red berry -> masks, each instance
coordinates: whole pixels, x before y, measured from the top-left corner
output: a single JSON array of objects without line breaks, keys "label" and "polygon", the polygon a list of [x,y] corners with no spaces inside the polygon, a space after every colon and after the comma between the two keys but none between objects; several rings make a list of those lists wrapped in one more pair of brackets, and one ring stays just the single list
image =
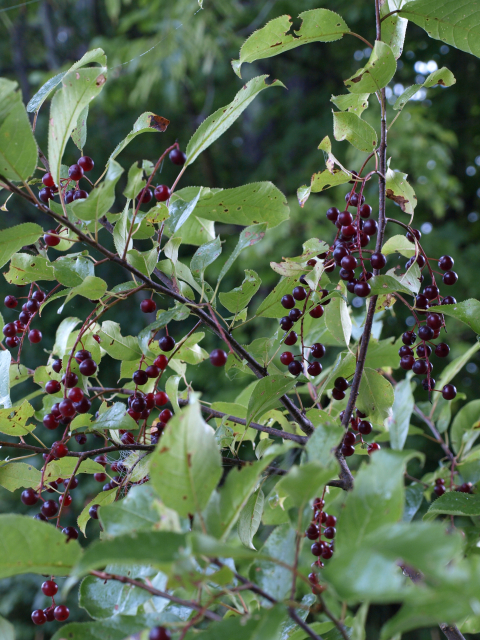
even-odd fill
[{"label": "red berry", "polygon": [[9,337],[14,337],[16,333],[16,329],[14,321],[9,323],[5,324],[2,331],[3,331],[4,336]]},{"label": "red berry", "polygon": [[7,337],[5,340],[6,345],[11,348],[15,348],[19,346],[20,342],[20,338],[19,338],[16,336],[12,337]]},{"label": "red berry", "polygon": [[97,505],[92,505],[89,509],[89,513],[90,517],[94,519],[98,519],[98,509],[100,505],[96,504]]},{"label": "red berry", "polygon": [[34,488],[28,488],[23,491],[21,495],[21,502],[27,506],[32,506],[36,504],[39,498],[38,494],[32,489]]},{"label": "red berry", "polygon": [[297,376],[301,374],[303,370],[303,368],[302,364],[298,361],[293,361],[288,365],[288,369],[291,374],[295,376]]},{"label": "red berry", "polygon": [[61,388],[60,382],[56,380],[51,380],[47,382],[45,386],[45,390],[47,394],[54,394],[59,392]]},{"label": "red berry", "polygon": [[140,308],[142,312],[147,313],[151,313],[155,312],[157,307],[155,302],[151,299],[144,299],[140,304]]},{"label": "red berry", "polygon": [[452,271],[448,271],[446,272],[445,272],[442,278],[443,283],[446,285],[452,285],[456,283],[458,279],[458,276],[456,272]]},{"label": "red berry", "polygon": [[78,161],[78,165],[82,168],[84,172],[88,172],[92,170],[94,166],[94,162],[92,158],[88,156],[81,156]]},{"label": "red berry", "polygon": [[88,198],[88,194],[85,190],[81,189],[76,191],[75,192],[73,196],[73,200],[85,199]]},{"label": "red berry", "polygon": [[341,448],[341,452],[344,457],[348,457],[352,456],[355,452],[355,448],[351,445],[345,444],[343,444]]},{"label": "red berry", "polygon": [[67,536],[67,541],[73,539],[75,540],[78,539],[79,534],[77,530],[77,529],[72,526],[68,526],[62,529],[62,533]]},{"label": "red berry", "polygon": [[67,507],[71,505],[72,501],[72,496],[69,494],[61,494],[59,498],[59,504],[64,505],[62,506]]},{"label": "red berry", "polygon": [[446,490],[444,486],[440,484],[439,484],[435,486],[434,489],[435,494],[439,497],[444,494]]},{"label": "red berry", "polygon": [[59,459],[64,457],[69,453],[68,449],[63,443],[59,442],[54,442],[51,451],[54,456],[54,457]]},{"label": "red berry", "polygon": [[154,196],[157,201],[162,202],[163,202],[168,200],[170,196],[170,190],[168,186],[164,185],[160,185],[155,188],[154,192]]},{"label": "red berry", "polygon": [[336,400],[343,400],[345,397],[345,392],[340,390],[336,388],[333,388],[332,391],[332,398]]},{"label": "red berry", "polygon": [[48,500],[43,503],[43,504],[41,508],[41,511],[44,516],[48,518],[50,517],[54,517],[58,512],[58,503],[53,500]]},{"label": "red berry", "polygon": [[32,622],[36,625],[43,625],[47,620],[47,618],[43,610],[39,609],[38,610],[34,610],[31,615]]},{"label": "red berry", "polygon": [[4,300],[4,303],[6,307],[12,309],[18,306],[18,300],[12,295],[7,295]]},{"label": "red berry", "polygon": [[39,191],[39,199],[44,203],[48,203],[49,200],[53,199],[54,195],[50,187],[45,187]]},{"label": "red berry", "polygon": [[135,440],[134,435],[130,432],[125,432],[121,437],[121,442],[125,445],[134,444]]},{"label": "red berry", "polygon": [[292,294],[287,294],[282,297],[281,302],[282,306],[286,309],[293,309],[295,306],[295,300]]},{"label": "red berry", "polygon": [[137,199],[140,203],[146,204],[150,202],[152,198],[152,192],[150,189],[144,188],[138,193],[137,198]]},{"label": "red berry", "polygon": [[153,628],[152,628],[149,634],[148,639],[149,640],[170,640],[171,636],[168,630],[163,627],[158,626]]},{"label": "red berry", "polygon": [[326,351],[325,347],[323,344],[319,343],[315,343],[311,348],[311,354],[314,358],[319,359],[320,359],[325,355]]},{"label": "red berry", "polygon": [[51,414],[46,414],[43,419],[43,424],[47,429],[52,430],[56,429],[59,425],[58,421],[53,414],[49,413]]},{"label": "red berry", "polygon": [[162,391],[158,391],[160,392],[155,393],[154,398],[156,407],[157,406],[163,406],[167,403],[169,399],[167,394]]},{"label": "red berry", "polygon": [[354,291],[356,296],[361,297],[367,297],[371,292],[371,286],[367,283],[369,282],[360,282],[355,285]]},{"label": "red berry", "polygon": [[97,370],[97,366],[96,362],[92,359],[91,358],[87,358],[80,363],[79,368],[80,373],[85,376],[90,376],[94,375]]},{"label": "red berry", "polygon": [[37,329],[31,329],[33,330],[29,331],[28,336],[29,341],[33,344],[39,343],[42,339],[42,333]]},{"label": "red berry", "polygon": [[280,355],[280,360],[283,365],[287,366],[292,362],[294,361],[294,357],[292,353],[290,352],[285,352]]},{"label": "red berry", "polygon": [[153,364],[157,367],[162,370],[162,371],[166,369],[168,363],[168,359],[165,355],[161,354],[155,359]]},{"label": "red berry", "polygon": [[44,234],[44,241],[47,246],[52,247],[56,246],[61,242],[60,238],[56,235],[52,235],[50,234],[55,234],[57,233],[55,229],[54,229]]},{"label": "red berry", "polygon": [[298,339],[296,332],[292,331],[287,334],[287,335],[284,340],[284,344],[288,346],[292,346],[295,345]]},{"label": "red berry", "polygon": [[84,174],[84,170],[81,166],[77,164],[74,164],[69,167],[68,172],[69,177],[73,180],[77,181],[81,179],[82,178]]},{"label": "red berry", "polygon": [[69,390],[68,395],[68,399],[72,401],[74,403],[80,403],[84,396],[83,390],[78,387],[74,387]]},{"label": "red berry", "polygon": [[169,154],[169,158],[173,164],[181,166],[182,165],[184,165],[187,158],[186,154],[179,149],[175,147]]},{"label": "red berry", "polygon": [[64,605],[58,605],[54,610],[54,616],[57,621],[62,621],[62,622],[68,619],[70,613],[68,607]]},{"label": "red berry", "polygon": [[146,368],[145,373],[147,374],[148,378],[154,379],[158,377],[160,373],[160,369],[156,366],[155,365],[151,365]]},{"label": "red berry", "polygon": [[160,421],[166,424],[173,417],[173,413],[168,409],[164,409],[160,414],[159,417]]},{"label": "red berry", "polygon": [[440,343],[436,345],[435,350],[435,355],[439,357],[447,357],[449,353],[450,349],[450,347],[445,343]]},{"label": "red berry", "polygon": [[444,271],[449,271],[453,268],[454,262],[453,258],[451,256],[445,255],[440,258],[439,257],[438,264],[439,268]]},{"label": "red berry", "polygon": [[62,416],[64,417],[68,417],[70,418],[74,416],[76,412],[72,402],[73,401],[68,398],[64,398],[59,404],[59,410]]},{"label": "red berry", "polygon": [[322,317],[324,313],[324,308],[322,305],[318,305],[311,309],[309,313],[311,317],[317,319]]},{"label": "red berry", "polygon": [[42,177],[42,183],[47,187],[54,187],[55,185],[53,177],[50,172],[46,172]]},{"label": "red berry", "polygon": [[171,336],[163,336],[163,337],[159,339],[159,346],[161,350],[165,352],[169,352],[172,351],[176,344],[174,338]]},{"label": "red berry", "polygon": [[213,366],[217,367],[221,367],[225,365],[228,357],[226,352],[220,349],[214,349],[210,354],[210,361]]},{"label": "red berry", "polygon": [[322,365],[318,362],[314,362],[310,363],[307,369],[307,373],[312,376],[314,377],[319,375],[322,371]]},{"label": "red berry", "polygon": [[374,442],[368,445],[367,450],[368,454],[372,454],[372,453],[381,449],[380,445],[379,444]]},{"label": "red berry", "polygon": [[134,383],[141,386],[145,385],[148,381],[149,377],[145,370],[138,370],[136,371],[135,371],[132,377]]},{"label": "red berry", "polygon": [[107,476],[106,474],[101,472],[98,472],[93,474],[94,480],[101,483],[104,483],[107,478]]},{"label": "red berry", "polygon": [[448,384],[444,386],[442,390],[442,394],[443,398],[447,400],[451,400],[455,398],[457,394],[457,391],[455,386],[451,384]]}]

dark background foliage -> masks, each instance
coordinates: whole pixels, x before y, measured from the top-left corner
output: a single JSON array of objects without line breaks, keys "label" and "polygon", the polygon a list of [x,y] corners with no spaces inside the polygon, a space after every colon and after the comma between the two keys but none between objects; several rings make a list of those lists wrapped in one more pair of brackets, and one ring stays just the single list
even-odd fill
[{"label": "dark background foliage", "polygon": [[[26,103],[45,81],[80,58],[89,48],[102,47],[108,55],[109,73],[106,88],[91,107],[85,153],[95,158],[97,178],[113,148],[131,129],[133,123],[143,111],[153,111],[172,121],[165,134],[142,136],[133,141],[119,159],[125,169],[139,159],[156,160],[165,147],[178,140],[183,148],[200,122],[215,109],[230,102],[242,84],[229,66],[245,37],[268,20],[288,12],[295,19],[296,14],[320,5],[339,12],[350,26],[369,40],[374,40],[373,1],[319,0],[205,0],[202,11],[195,0],[44,0],[9,9],[5,0],[0,5],[0,75],[18,81]],[[324,214],[329,205],[341,205],[345,189],[338,188],[322,196],[312,196],[303,211],[296,202],[296,188],[308,182],[312,173],[323,168],[323,156],[316,148],[323,137],[332,133],[331,96],[344,92],[342,81],[365,63],[362,41],[352,37],[333,44],[316,44],[244,67],[244,80],[263,73],[282,80],[288,89],[264,92],[223,137],[211,146],[187,172],[180,186],[232,187],[259,180],[271,180],[289,197],[292,219],[274,230],[263,242],[244,252],[224,281],[224,291],[239,285],[245,268],[255,269],[263,281],[258,300],[278,281],[268,262],[301,253],[301,243],[312,236],[330,241],[332,233]],[[480,144],[478,84],[480,61],[430,38],[410,23],[405,48],[389,93],[393,97],[414,82],[428,63],[448,67],[458,80],[454,88],[429,90],[424,99],[410,102],[389,135],[388,155],[394,157],[393,166],[407,173],[419,199],[414,224],[423,231],[426,251],[437,257],[447,252],[455,257],[459,281],[454,292],[458,300],[479,295],[480,185]],[[38,577],[24,576],[0,582],[0,614],[15,623],[19,640],[50,638],[48,630],[31,630],[30,609],[42,605]],[[193,383],[210,399],[233,400],[239,388],[220,373],[199,368]],[[478,353],[457,378],[456,387],[470,399],[478,398],[480,357]],[[0,229],[26,220],[49,224],[21,202],[9,202],[0,216]],[[397,336],[406,328],[409,314],[396,307],[386,318],[382,337]],[[460,354],[472,338],[467,328],[450,320],[451,358]],[[274,320],[247,324],[237,337],[246,344],[275,330]],[[51,304],[43,316],[44,349],[51,349],[59,317]],[[378,637],[378,628],[393,612],[392,607],[374,607],[369,614],[367,637]],[[149,321],[128,307],[114,318],[135,334]],[[335,142],[335,153],[349,169],[358,169],[361,159],[353,149]],[[41,110],[36,127],[40,146],[45,149],[49,103]],[[26,344],[25,363],[32,368],[44,363],[47,354]],[[83,486],[75,492],[73,510],[77,513],[95,482],[82,478]],[[410,445],[427,452],[436,466],[439,452],[427,439],[415,437]],[[2,492],[5,511],[26,511],[17,498]],[[229,251],[235,242],[235,228],[216,226]],[[403,636],[411,640],[436,639],[438,630],[422,630]],[[177,173],[174,166],[166,162],[160,181],[171,185]],[[378,122],[378,107],[372,96],[370,108],[363,117],[372,124]],[[112,285],[119,281],[111,265],[97,271]],[[67,308],[67,315],[84,314],[78,297]],[[72,594],[72,619],[85,619]],[[79,155],[71,142],[65,160],[72,163]],[[367,192],[367,201],[375,204],[377,190],[373,184]],[[400,213],[393,203],[388,203],[387,214]],[[218,346],[208,334],[203,347]],[[110,383],[116,384],[117,372],[112,370]],[[4,296],[10,288],[3,282],[1,292]]]}]

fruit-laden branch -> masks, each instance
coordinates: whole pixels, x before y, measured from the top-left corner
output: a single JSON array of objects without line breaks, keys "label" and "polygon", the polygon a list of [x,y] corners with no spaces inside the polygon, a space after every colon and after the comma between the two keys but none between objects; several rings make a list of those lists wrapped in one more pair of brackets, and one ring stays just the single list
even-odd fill
[{"label": "fruit-laden branch", "polygon": [[[229,332],[220,332],[215,321],[201,308],[195,302],[184,297],[167,286],[161,285],[155,282],[124,260],[101,245],[78,229],[70,220],[54,212],[37,200],[33,194],[29,194],[24,192],[0,174],[0,178],[5,188],[25,199],[63,226],[68,228],[76,234],[81,241],[98,251],[111,261],[119,265],[143,282],[151,289],[161,294],[166,295],[186,306],[206,324],[210,327],[215,334],[222,339],[227,338],[229,345],[232,349],[241,359],[246,361],[248,366],[259,379],[269,375],[265,368],[260,365],[248,352],[244,347],[237,342]],[[311,435],[314,430],[312,423],[306,418],[292,400],[284,395],[280,399],[302,431],[307,435]],[[155,269],[154,273],[158,276],[159,272]]]}]

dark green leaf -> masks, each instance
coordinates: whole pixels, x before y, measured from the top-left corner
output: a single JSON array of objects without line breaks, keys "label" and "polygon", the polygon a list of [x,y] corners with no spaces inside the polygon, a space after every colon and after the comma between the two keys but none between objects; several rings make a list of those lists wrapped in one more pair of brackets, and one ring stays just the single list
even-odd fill
[{"label": "dark green leaf", "polygon": [[39,225],[32,223],[25,223],[2,230],[0,237],[0,267],[2,267],[9,261],[12,256],[24,246],[35,243],[43,233],[43,229]]},{"label": "dark green leaf", "polygon": [[255,385],[248,404],[247,419],[247,426],[269,410],[278,405],[281,396],[282,396],[295,386],[296,382],[296,378],[279,375],[272,375],[259,380]]}]

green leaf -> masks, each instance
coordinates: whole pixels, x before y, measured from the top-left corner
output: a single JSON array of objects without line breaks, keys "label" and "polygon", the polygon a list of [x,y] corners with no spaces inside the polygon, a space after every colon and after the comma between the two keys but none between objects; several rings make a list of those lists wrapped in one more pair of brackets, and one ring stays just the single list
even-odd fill
[{"label": "green leaf", "polygon": [[401,56],[403,49],[408,20],[399,16],[398,14],[391,15],[387,18],[384,17],[392,11],[396,11],[403,4],[403,0],[389,0],[381,5],[380,12],[382,20],[381,30],[382,40],[390,46],[395,57],[397,59]]},{"label": "green leaf", "polygon": [[66,545],[66,539],[60,530],[27,516],[9,514],[0,516],[0,536],[2,552],[0,556],[0,578],[4,578],[25,573],[44,574],[59,576],[68,576],[81,554],[81,548],[76,540],[70,540]]},{"label": "green leaf", "polygon": [[471,517],[480,515],[480,495],[470,495],[456,491],[450,491],[435,499],[424,516],[424,520],[429,520],[434,518],[438,515],[466,516]]},{"label": "green leaf", "polygon": [[[138,334],[138,342],[146,356],[148,353],[148,343],[153,333],[163,328],[173,320],[182,320],[188,317],[189,309],[182,305],[163,312],[163,311],[158,314],[157,320],[149,325]],[[133,360],[142,356],[136,356],[128,359]],[[135,340],[137,339],[133,338],[131,339]]]},{"label": "green leaf", "polygon": [[463,406],[455,416],[451,429],[451,440],[454,451],[458,454],[463,444],[464,453],[466,453],[464,444],[468,443],[468,451],[475,440],[480,434],[478,428],[480,417],[480,400],[474,400]]},{"label": "green leaf", "polygon": [[41,480],[41,472],[34,467],[28,464],[20,462],[8,462],[0,461],[0,485],[9,491],[12,492],[21,487],[29,488],[39,485]]},{"label": "green leaf", "polygon": [[389,255],[395,253],[399,253],[403,256],[409,258],[415,255],[415,244],[411,242],[403,235],[395,235],[385,242],[381,250],[384,255]]},{"label": "green leaf", "polygon": [[261,281],[257,273],[252,270],[245,270],[245,277],[240,287],[236,287],[229,292],[219,294],[219,298],[221,303],[227,310],[236,315],[249,304],[250,301],[260,287]]},{"label": "green leaf", "polygon": [[409,285],[409,281],[402,282],[402,276],[397,276],[392,273],[389,275],[380,275],[374,276],[370,279],[369,283],[371,287],[371,295],[381,295],[390,293],[399,292],[409,295],[413,295],[415,293]]},{"label": "green leaf", "polygon": [[480,334],[480,302],[475,299],[470,299],[451,305],[442,305],[441,310],[443,314],[453,317],[469,326],[475,333]]},{"label": "green leaf", "polygon": [[394,391],[391,383],[374,369],[365,368],[360,385],[359,395],[356,404],[357,408],[368,416],[369,421],[382,426],[387,418],[391,414],[391,410],[394,403]]},{"label": "green leaf", "polygon": [[242,230],[240,234],[238,242],[234,250],[222,268],[218,277],[217,286],[222,280],[242,251],[247,248],[256,244],[262,240],[265,235],[267,227],[266,223],[255,224]]},{"label": "green leaf", "polygon": [[4,640],[15,640],[15,630],[13,625],[9,623],[6,619],[0,616],[0,637]]},{"label": "green leaf", "polygon": [[151,620],[137,614],[138,615],[119,615],[107,620],[103,620],[96,622],[91,621],[82,623],[75,622],[64,625],[52,636],[52,640],[94,640],[126,640],[130,640],[135,634],[139,634],[151,624]]},{"label": "green leaf", "polygon": [[200,281],[203,281],[205,269],[219,257],[222,251],[220,239],[218,235],[213,241],[200,246],[195,253],[190,263],[190,269],[194,278],[196,278]]},{"label": "green leaf", "polygon": [[413,189],[407,181],[407,175],[399,171],[388,168],[386,176],[386,196],[400,206],[401,210],[408,214],[413,215],[417,202],[417,198]]},{"label": "green leaf", "polygon": [[[289,208],[287,200],[281,191],[272,182],[257,182],[230,189],[210,191],[204,188],[195,209],[195,215],[205,220],[245,226],[266,222],[269,229],[273,228],[289,218]],[[185,199],[191,199],[193,196],[190,190],[181,190],[176,194],[183,198],[185,193]]]},{"label": "green leaf", "polygon": [[11,259],[9,271],[4,276],[9,283],[20,285],[43,280],[50,281],[56,280],[53,267],[47,259],[41,256],[34,256],[30,254],[22,253],[16,253]]},{"label": "green leaf", "polygon": [[390,441],[392,449],[399,450],[403,449],[407,436],[414,405],[414,398],[411,387],[410,376],[397,384],[394,393],[394,401],[392,409],[393,413],[392,418],[388,426],[390,437]]},{"label": "green leaf", "polygon": [[225,132],[229,128],[260,92],[267,88],[278,86],[286,88],[281,81],[276,80],[269,84],[266,83],[267,74],[251,79],[236,95],[233,101],[228,105],[219,109],[203,121],[191,138],[186,149],[187,159],[184,166],[186,167],[193,163],[198,156]]},{"label": "green leaf", "polygon": [[69,72],[62,79],[62,88],[57,92],[52,100],[49,123],[49,137],[48,150],[50,170],[56,184],[58,184],[61,176],[61,164],[64,151],[70,136],[76,126],[79,116],[86,106],[100,93],[106,80],[105,74],[106,68],[88,68]]},{"label": "green leaf", "polygon": [[[291,585],[291,574],[289,570],[279,565],[268,560],[258,560],[253,566],[251,570],[257,584],[270,595],[276,599],[283,600],[290,591]],[[275,528],[269,536],[261,550],[261,554],[277,558],[281,558],[282,562],[292,565],[294,560],[295,550],[295,542],[296,532],[288,523]]]},{"label": "green leaf", "polygon": [[[65,478],[71,477],[78,462],[78,458],[66,457],[62,459],[49,462],[45,471],[45,480],[55,479],[60,477]],[[89,459],[82,461],[82,462],[76,472],[77,475],[83,473],[87,474],[102,473],[104,472],[104,468],[101,464]]]},{"label": "green leaf", "polygon": [[39,225],[32,223],[25,223],[2,230],[0,237],[0,267],[2,267],[9,261],[12,256],[24,246],[34,244],[43,234],[43,230]]},{"label": "green leaf", "polygon": [[33,417],[34,413],[34,409],[27,401],[23,401],[21,405],[13,408],[0,409],[0,432],[12,436],[22,436],[26,435],[34,430],[36,425],[32,424],[27,424],[29,418]]},{"label": "green leaf", "polygon": [[401,7],[400,16],[406,18],[426,31],[430,37],[444,42],[459,49],[480,57],[480,43],[476,35],[480,20],[477,4],[468,0],[442,0],[438,2],[430,0],[412,0]]},{"label": "green leaf", "polygon": [[83,256],[74,255],[76,256],[60,256],[53,264],[55,272],[55,276],[59,283],[67,287],[74,287],[82,283],[86,276],[94,276],[94,265],[90,260]]},{"label": "green leaf", "polygon": [[423,500],[423,494],[424,490],[421,484],[413,483],[405,488],[405,504],[403,516],[403,522],[411,522],[421,505]]},{"label": "green leaf", "polygon": [[451,72],[446,67],[442,67],[428,76],[424,83],[420,84],[415,84],[407,88],[397,99],[393,108],[396,110],[401,110],[414,95],[423,87],[428,88],[438,85],[446,87],[452,86],[457,81]]},{"label": "green leaf", "polygon": [[309,438],[305,448],[305,456],[307,460],[317,462],[324,467],[328,467],[336,463],[331,453],[341,442],[343,435],[343,430],[336,421],[329,416],[326,412],[317,410],[311,410],[307,412],[307,418],[311,421],[315,428],[314,432]]},{"label": "green leaf", "polygon": [[256,420],[269,410],[277,406],[281,397],[293,388],[296,383],[296,379],[291,377],[280,375],[271,375],[257,381],[249,400],[247,414],[247,427],[251,422]]},{"label": "green leaf", "polygon": [[81,321],[80,319],[72,317],[64,318],[58,326],[56,331],[55,342],[52,352],[53,355],[57,355],[59,358],[63,358],[66,353],[68,340],[75,328]]},{"label": "green leaf", "polygon": [[92,425],[90,429],[93,430],[109,430],[113,429],[116,430],[120,429],[133,430],[137,429],[135,422],[128,414],[126,405],[120,402],[115,402],[113,405],[100,414],[96,421]]},{"label": "green leaf", "polygon": [[257,317],[263,316],[267,318],[282,318],[285,314],[285,310],[280,301],[284,294],[290,293],[298,281],[298,277],[287,277],[281,279],[278,284],[267,296],[260,305],[256,313]]},{"label": "green leaf", "polygon": [[101,330],[97,332],[102,341],[102,347],[112,358],[120,360],[138,360],[142,357],[142,352],[140,348],[138,338],[131,336],[122,336],[120,326],[117,322],[110,321],[103,322]]},{"label": "green leaf", "polygon": [[152,133],[165,131],[168,126],[169,122],[168,120],[151,112],[145,112],[136,120],[131,131],[116,147],[110,156],[109,163],[120,154],[123,150],[134,138],[140,134],[148,132]]},{"label": "green leaf", "polygon": [[292,21],[289,15],[285,15],[270,21],[266,26],[252,34],[245,42],[240,51],[240,59],[232,61],[232,66],[236,74],[241,78],[241,65],[245,62],[253,62],[257,60],[272,57],[302,45],[314,42],[329,42],[341,39],[350,30],[344,21],[337,13],[324,9],[316,9],[303,12],[298,16],[302,21],[300,29],[290,34],[292,27]]},{"label": "green leaf", "polygon": [[[131,614],[152,597],[147,590],[128,584],[123,584],[114,580],[107,581],[91,576],[87,576],[81,583],[79,591],[79,605],[86,610],[89,615],[96,619],[105,619],[120,615],[123,613],[134,617]],[[113,573],[121,572],[121,566],[111,565],[108,569]],[[131,572],[128,577],[132,577]]]},{"label": "green leaf", "polygon": [[94,542],[87,548],[72,572],[74,576],[78,578],[92,570],[110,564],[118,563],[125,566],[142,564],[151,565],[160,570],[164,569],[177,559],[181,558],[187,549],[187,542],[185,534],[161,531],[139,531],[134,534],[123,535],[110,539]]},{"label": "green leaf", "polygon": [[318,494],[327,482],[337,475],[338,471],[334,456],[330,451],[331,456],[328,466],[323,466],[316,461],[311,461],[300,466],[296,465],[291,468],[287,475],[282,478],[277,485],[278,490],[291,497],[293,504],[299,508]]},{"label": "green leaf", "polygon": [[107,290],[107,283],[102,279],[95,276],[87,276],[82,283],[71,289],[66,298],[64,305],[65,306],[74,296],[79,295],[93,301],[98,300],[103,297]]},{"label": "green leaf", "polygon": [[147,485],[133,486],[126,497],[119,501],[109,505],[103,506],[100,512],[100,519],[106,536],[113,537],[129,533],[129,534],[144,530],[150,530],[158,526],[161,517],[160,512],[161,503],[151,487]]},{"label": "green leaf", "polygon": [[72,132],[71,136],[74,143],[81,152],[86,144],[87,134],[87,127],[86,125],[88,116],[89,108],[88,104],[79,115],[75,129]]},{"label": "green leaf", "polygon": [[[80,530],[83,534],[87,537],[85,533],[86,526],[90,518],[89,511],[90,507],[94,505],[98,505],[101,507],[110,504],[115,501],[116,495],[119,488],[115,488],[108,491],[102,491],[89,502],[84,508],[80,514],[77,519],[77,523]],[[101,509],[97,512],[100,516]]]},{"label": "green leaf", "polygon": [[38,151],[31,127],[21,96],[21,92],[15,90],[18,84],[2,80],[0,87],[0,96],[2,100],[2,107],[0,113],[0,175],[7,179],[14,181],[26,181],[32,175],[35,170],[38,155]]},{"label": "green leaf", "polygon": [[136,249],[130,249],[126,255],[127,262],[146,276],[150,276],[153,272],[157,263],[158,251],[158,247],[154,247],[146,252],[141,252]]},{"label": "green leaf", "polygon": [[176,510],[182,516],[198,513],[204,509],[221,476],[221,457],[215,441],[214,430],[203,421],[198,402],[194,402],[183,409],[181,413],[175,415],[169,422],[162,436],[161,444],[151,456],[150,473],[152,485],[166,506]]},{"label": "green leaf", "polygon": [[6,408],[11,407],[12,405],[10,397],[10,375],[11,355],[8,350],[0,351],[0,405]]},{"label": "green leaf", "polygon": [[262,517],[264,502],[264,496],[263,491],[260,489],[252,494],[243,508],[240,514],[238,525],[238,534],[241,541],[247,548],[255,549],[252,541],[260,525]]},{"label": "green leaf", "polygon": [[332,96],[331,101],[341,111],[347,111],[355,113],[360,116],[367,107],[368,109],[368,103],[369,93],[357,93],[353,94],[353,93],[336,96]]},{"label": "green leaf", "polygon": [[199,633],[195,630],[190,630],[185,637],[186,640],[276,640],[280,638],[280,627],[285,617],[285,609],[282,605],[278,605],[272,608],[260,610],[253,613],[246,620],[242,616],[226,617],[221,621],[209,626],[206,631]]},{"label": "green leaf", "polygon": [[359,150],[365,152],[372,152],[377,146],[378,141],[377,134],[374,128],[354,113],[348,112],[333,112],[334,122],[334,136],[337,141],[341,141],[346,140]]},{"label": "green leaf", "polygon": [[97,220],[107,213],[115,202],[115,187],[124,170],[116,161],[110,161],[107,173],[103,181],[90,192],[88,199],[75,201],[71,205],[74,215],[81,220],[86,221],[92,221]]},{"label": "green leaf", "polygon": [[[348,346],[351,338],[352,328],[352,322],[349,313],[347,303],[343,297],[333,297],[325,308],[325,324],[330,333],[339,344]],[[342,283],[341,288],[342,293],[346,296],[346,289]]]},{"label": "green leaf", "polygon": [[361,69],[348,79],[343,82],[349,91],[356,94],[369,94],[377,92],[388,84],[395,74],[396,68],[396,62],[395,57],[389,45],[381,41],[377,40],[371,53],[368,63]]},{"label": "green leaf", "polygon": [[196,208],[202,194],[202,188],[199,189],[195,196],[190,201],[185,201],[180,198],[171,202],[169,209],[169,218],[167,222],[167,231],[173,236],[174,233],[178,232],[189,219]]}]

